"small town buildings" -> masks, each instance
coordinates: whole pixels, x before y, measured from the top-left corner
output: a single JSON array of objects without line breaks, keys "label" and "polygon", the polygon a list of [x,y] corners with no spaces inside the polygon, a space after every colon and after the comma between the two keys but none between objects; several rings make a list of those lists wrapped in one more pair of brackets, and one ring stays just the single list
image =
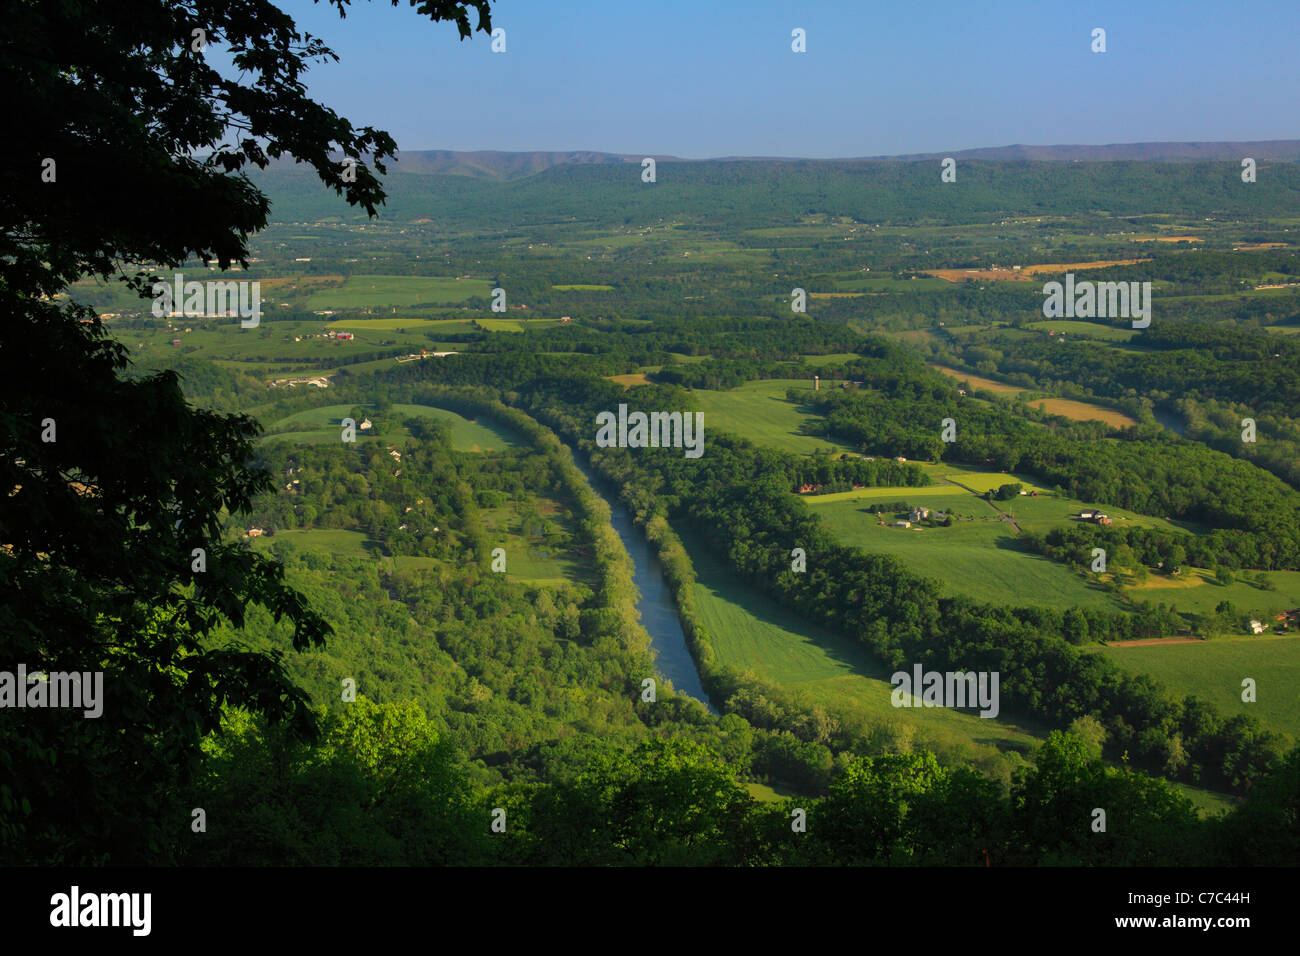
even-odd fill
[{"label": "small town buildings", "polygon": [[912,522],[904,520],[900,520],[892,523],[891,527],[910,528]]},{"label": "small town buildings", "polygon": [[1267,625],[1255,619],[1251,619],[1249,623],[1249,629],[1251,633],[1257,635],[1265,632],[1267,628]]},{"label": "small town buildings", "polygon": [[922,507],[916,507],[910,512],[909,517],[912,522],[918,522],[930,517],[930,509]]},{"label": "small town buildings", "polygon": [[373,428],[372,422],[367,418],[360,423],[359,428],[364,431],[369,430]]},{"label": "small town buildings", "polygon": [[263,529],[255,527],[251,527],[246,531],[246,536],[250,538],[259,537],[264,533]]}]

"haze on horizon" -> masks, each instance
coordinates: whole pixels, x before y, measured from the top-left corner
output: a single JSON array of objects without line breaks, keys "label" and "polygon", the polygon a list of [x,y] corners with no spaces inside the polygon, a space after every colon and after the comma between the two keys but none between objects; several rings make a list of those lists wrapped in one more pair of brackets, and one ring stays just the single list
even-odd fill
[{"label": "haze on horizon", "polygon": [[[430,25],[404,3],[355,1],[342,22],[333,6],[300,0],[282,4],[301,30],[322,37],[341,60],[318,65],[305,77],[310,92],[356,122],[386,129],[404,150],[600,151],[698,159],[743,156],[838,158],[938,152],[1010,145],[1092,144],[1300,139],[1300,68],[1292,40],[1300,31],[1300,5],[1251,0],[1206,11],[1170,0],[1124,3],[1009,2],[990,7],[943,0],[904,9],[842,6],[825,0],[687,3],[683,0],[611,3],[593,0],[545,3],[504,0],[493,4],[493,26],[506,30],[506,52],[494,54],[484,33],[459,43],[453,25]],[[791,52],[791,30],[806,30],[807,53]],[[1106,53],[1092,53],[1092,30],[1106,29]]]}]

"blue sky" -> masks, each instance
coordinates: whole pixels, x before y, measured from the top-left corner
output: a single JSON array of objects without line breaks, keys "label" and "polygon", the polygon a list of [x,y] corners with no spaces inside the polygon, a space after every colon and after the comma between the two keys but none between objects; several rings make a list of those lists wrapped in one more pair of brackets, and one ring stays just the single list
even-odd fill
[{"label": "blue sky", "polygon": [[[343,21],[332,7],[307,0],[280,0],[302,30],[325,39],[342,61],[318,65],[306,77],[311,94],[354,122],[388,130],[403,149],[593,150],[699,158],[732,155],[839,157],[941,151],[1019,143],[1037,144],[1300,139],[1300,4],[1292,0],[1073,2],[934,2],[863,0],[689,0],[504,0],[494,5],[493,24],[506,30],[506,53],[493,54],[486,34],[461,42],[452,24],[430,24],[407,5],[355,0]],[[1106,29],[1107,53],[1090,52],[1092,28]],[[806,30],[807,53],[791,52],[791,30]]]}]

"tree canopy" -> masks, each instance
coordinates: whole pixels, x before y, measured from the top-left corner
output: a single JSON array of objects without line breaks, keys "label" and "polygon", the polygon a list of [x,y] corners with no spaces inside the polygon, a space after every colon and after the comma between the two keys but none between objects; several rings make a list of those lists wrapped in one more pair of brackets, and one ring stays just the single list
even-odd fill
[{"label": "tree canopy", "polygon": [[[284,581],[280,565],[220,538],[223,514],[244,510],[269,479],[249,466],[257,423],[245,416],[216,414],[188,404],[173,371],[132,377],[126,348],[110,339],[93,311],[77,303],[75,282],[87,277],[124,282],[144,296],[158,271],[196,262],[247,266],[247,238],[265,225],[269,204],[245,173],[283,156],[308,164],[324,184],[371,214],[385,197],[378,178],[397,148],[386,132],[353,124],[308,96],[301,78],[311,63],[337,58],[320,40],[300,32],[290,17],[265,0],[105,0],[98,2],[3,0],[0,67],[13,119],[0,190],[0,478],[0,661],[42,672],[103,672],[104,713],[92,719],[75,710],[3,710],[0,721],[0,859],[57,862],[129,861],[160,843],[162,794],[195,766],[202,737],[216,728],[224,708],[236,704],[309,733],[314,722],[302,696],[285,675],[279,655],[204,640],[221,621],[239,626],[251,602],[292,623],[295,649],[322,644],[330,628]],[[470,36],[469,10],[478,13],[476,29],[490,32],[489,1],[411,0],[418,14]],[[344,17],[348,0],[333,0]]]}]

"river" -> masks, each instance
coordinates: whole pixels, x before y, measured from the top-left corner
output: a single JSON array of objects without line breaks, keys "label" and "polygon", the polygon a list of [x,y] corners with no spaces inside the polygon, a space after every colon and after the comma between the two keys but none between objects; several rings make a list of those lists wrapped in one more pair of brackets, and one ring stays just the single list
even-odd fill
[{"label": "river", "polygon": [[659,673],[670,680],[676,690],[700,700],[712,713],[717,714],[704,691],[696,666],[690,652],[663,569],[643,531],[634,523],[631,513],[621,502],[609,484],[592,473],[575,455],[575,462],[594,490],[604,498],[611,511],[611,524],[631,557],[634,567],[634,583],[639,593],[638,609],[641,621],[651,637]]}]

